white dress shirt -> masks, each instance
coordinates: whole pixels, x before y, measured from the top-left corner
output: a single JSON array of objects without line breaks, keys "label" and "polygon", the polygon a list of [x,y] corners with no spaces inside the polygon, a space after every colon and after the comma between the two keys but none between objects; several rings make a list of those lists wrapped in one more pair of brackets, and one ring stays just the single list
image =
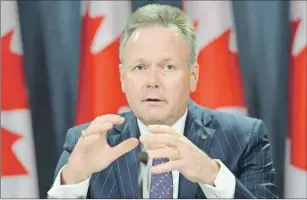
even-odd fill
[{"label": "white dress shirt", "polygon": [[[200,186],[207,198],[234,198],[235,186],[236,182],[235,177],[232,173],[219,159],[215,160],[221,165],[220,169],[218,174],[214,182],[215,187],[210,185],[204,184],[199,183]],[[65,166],[59,171],[59,172],[56,178],[52,187],[48,192],[48,196],[54,198],[79,198],[81,197],[86,198],[87,193],[90,181],[90,177],[82,182],[77,184],[69,185],[61,185],[61,173]],[[173,198],[176,199],[178,198],[179,178],[179,171],[172,171],[173,179]],[[185,122],[187,115],[187,110],[184,115],[172,126],[176,131],[182,134],[184,133]],[[143,123],[138,120],[138,124],[141,136],[148,133],[147,128]],[[151,163],[152,161],[150,158],[149,162]]]}]

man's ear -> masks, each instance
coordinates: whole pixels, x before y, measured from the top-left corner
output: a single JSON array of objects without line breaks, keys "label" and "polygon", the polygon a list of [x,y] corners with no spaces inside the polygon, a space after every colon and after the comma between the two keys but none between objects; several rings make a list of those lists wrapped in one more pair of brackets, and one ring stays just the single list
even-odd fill
[{"label": "man's ear", "polygon": [[122,92],[125,93],[123,77],[124,75],[124,67],[122,63],[120,63],[119,66],[120,77],[121,87]]},{"label": "man's ear", "polygon": [[196,63],[192,65],[189,70],[190,70],[190,90],[191,92],[195,92],[197,88],[198,81],[199,75],[199,67],[198,63]]}]

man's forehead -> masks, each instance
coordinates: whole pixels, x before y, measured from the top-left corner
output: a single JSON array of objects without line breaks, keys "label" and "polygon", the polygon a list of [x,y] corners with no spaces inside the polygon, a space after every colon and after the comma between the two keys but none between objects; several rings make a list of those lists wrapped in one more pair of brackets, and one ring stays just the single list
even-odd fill
[{"label": "man's forehead", "polygon": [[[161,63],[171,61],[177,61],[183,59],[185,62],[185,58],[189,53],[189,48],[185,40],[181,37],[179,29],[175,26],[170,26],[166,28],[159,25],[155,26],[147,26],[136,29],[128,40],[125,49],[126,53],[126,59],[132,64],[131,62],[136,63],[144,63],[148,64],[153,63]],[[168,31],[169,35],[166,35]],[[152,50],[154,53],[150,53]],[[178,58],[179,55],[182,58]]]},{"label": "man's forehead", "polygon": [[174,25],[170,25],[169,27],[165,27],[158,25],[147,25],[149,26],[144,26],[137,29],[133,32],[129,40],[130,40],[133,42],[135,42],[139,40],[140,38],[141,37],[145,35],[150,37],[152,36],[156,36],[160,34],[161,36],[165,36],[164,34],[170,33],[171,35],[171,37],[177,37],[181,35],[180,29]]}]

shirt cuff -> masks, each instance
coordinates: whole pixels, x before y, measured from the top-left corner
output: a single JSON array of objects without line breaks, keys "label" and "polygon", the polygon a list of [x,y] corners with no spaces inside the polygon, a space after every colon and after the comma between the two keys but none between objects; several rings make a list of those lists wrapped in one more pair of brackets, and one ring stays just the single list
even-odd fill
[{"label": "shirt cuff", "polygon": [[220,169],[216,178],[214,182],[215,186],[216,187],[207,184],[203,184],[199,183],[200,186],[207,198],[234,198],[235,189],[236,181],[235,177],[231,171],[219,160],[215,159],[220,165]]},{"label": "shirt cuff", "polygon": [[48,198],[84,198],[85,200],[87,193],[88,189],[90,180],[90,177],[83,181],[77,184],[65,185],[61,185],[61,173],[65,167],[67,165],[64,165],[59,172],[55,180],[51,189],[47,192],[48,196]]}]

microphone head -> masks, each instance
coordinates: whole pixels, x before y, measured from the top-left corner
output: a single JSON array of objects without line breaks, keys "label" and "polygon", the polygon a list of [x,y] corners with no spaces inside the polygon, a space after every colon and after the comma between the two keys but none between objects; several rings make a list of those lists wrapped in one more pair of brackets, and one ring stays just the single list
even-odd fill
[{"label": "microphone head", "polygon": [[139,152],[138,155],[138,160],[139,164],[140,162],[146,165],[147,165],[148,159],[148,154],[147,153],[142,151],[143,152]]}]

